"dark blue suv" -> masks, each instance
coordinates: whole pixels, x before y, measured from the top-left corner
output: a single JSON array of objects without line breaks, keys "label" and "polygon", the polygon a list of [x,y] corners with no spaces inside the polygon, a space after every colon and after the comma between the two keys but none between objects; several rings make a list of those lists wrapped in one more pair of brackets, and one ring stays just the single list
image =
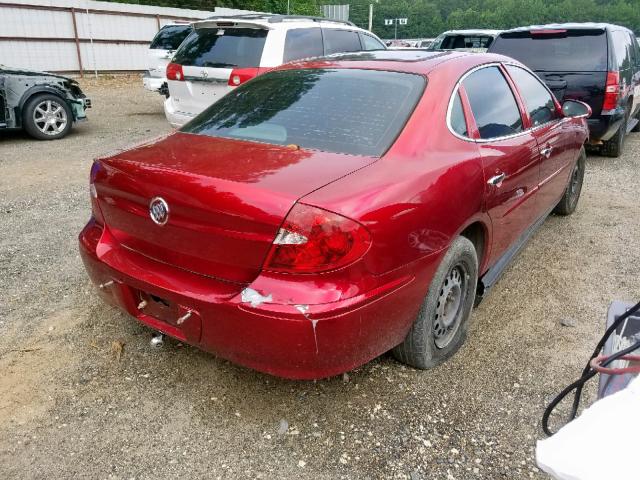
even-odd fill
[{"label": "dark blue suv", "polygon": [[627,133],[640,131],[640,49],[634,34],[625,27],[609,24],[583,23],[571,23],[524,27],[503,31],[490,46],[489,51],[509,56],[518,60],[533,70],[552,90],[560,102],[566,99],[576,99],[587,102],[594,112],[588,121],[590,130],[590,144],[599,146],[602,155],[617,157],[621,154]]}]

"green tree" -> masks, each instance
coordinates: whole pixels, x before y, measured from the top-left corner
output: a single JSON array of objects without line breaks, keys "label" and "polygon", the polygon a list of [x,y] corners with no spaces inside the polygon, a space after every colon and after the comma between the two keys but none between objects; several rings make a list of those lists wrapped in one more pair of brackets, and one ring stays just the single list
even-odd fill
[{"label": "green tree", "polygon": [[[640,0],[350,0],[289,0],[291,14],[319,15],[321,4],[350,4],[350,21],[364,28],[368,28],[369,4],[374,5],[373,32],[384,38],[393,38],[394,26],[384,26],[384,18],[408,18],[408,25],[398,27],[398,38],[409,38],[434,37],[445,29],[476,28],[494,28],[501,29],[533,24],[571,22],[609,22],[627,26],[640,35]],[[127,0],[131,3],[136,3],[207,10],[214,10],[216,6],[275,13],[287,13],[287,0]]]}]

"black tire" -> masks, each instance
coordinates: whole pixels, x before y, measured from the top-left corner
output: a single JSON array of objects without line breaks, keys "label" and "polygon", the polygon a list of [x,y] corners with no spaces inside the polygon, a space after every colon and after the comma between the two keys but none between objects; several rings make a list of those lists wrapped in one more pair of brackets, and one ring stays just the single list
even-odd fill
[{"label": "black tire", "polygon": [[[393,349],[393,355],[399,361],[419,369],[433,368],[450,358],[462,345],[466,338],[468,322],[475,298],[478,276],[478,263],[476,251],[472,242],[464,237],[458,237],[452,243],[437,270],[415,320],[403,343]],[[442,292],[453,292],[456,272],[461,280],[459,301],[455,301],[451,304],[448,295]],[[448,330],[444,322],[448,315],[442,313],[447,311],[446,305],[450,306],[449,313],[455,312]],[[443,295],[448,299],[444,302]],[[445,331],[447,336],[442,336]]]},{"label": "black tire", "polygon": [[600,149],[600,153],[605,156],[610,157],[617,158],[622,154],[625,140],[626,138],[626,134],[628,115],[628,110],[627,110],[620,126],[618,130],[614,136],[610,139],[608,141],[604,141]]},{"label": "black tire", "polygon": [[571,174],[566,188],[562,198],[555,208],[554,213],[564,216],[571,215],[575,210],[579,200],[584,179],[584,175],[586,166],[586,153],[584,147],[583,147],[580,152],[578,159]]},{"label": "black tire", "polygon": [[635,133],[640,132],[640,111],[639,111],[635,118],[638,120],[634,127],[631,130],[631,132]]},{"label": "black tire", "polygon": [[[73,122],[73,117],[71,109],[66,101],[57,95],[49,94],[39,94],[28,100],[23,110],[23,127],[28,134],[34,138],[41,140],[52,140],[62,138],[68,134]],[[46,118],[51,118],[55,123],[46,123]],[[45,110],[48,107],[50,111]]]}]

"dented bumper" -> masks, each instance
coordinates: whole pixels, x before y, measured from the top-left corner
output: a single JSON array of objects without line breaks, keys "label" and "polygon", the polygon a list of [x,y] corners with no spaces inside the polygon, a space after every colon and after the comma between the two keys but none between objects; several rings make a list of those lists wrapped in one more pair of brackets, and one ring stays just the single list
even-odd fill
[{"label": "dented bumper", "polygon": [[[80,234],[80,253],[88,273],[105,301],[123,310],[154,329],[239,364],[273,375],[296,379],[314,379],[328,377],[356,368],[385,352],[402,341],[415,317],[420,298],[424,293],[414,277],[400,274],[388,283],[345,300],[321,304],[272,304],[273,296],[263,288],[259,291],[252,289],[252,285],[240,285],[205,277],[172,267],[118,246],[110,237],[109,232],[91,221]],[[284,288],[281,282],[273,288]]]}]

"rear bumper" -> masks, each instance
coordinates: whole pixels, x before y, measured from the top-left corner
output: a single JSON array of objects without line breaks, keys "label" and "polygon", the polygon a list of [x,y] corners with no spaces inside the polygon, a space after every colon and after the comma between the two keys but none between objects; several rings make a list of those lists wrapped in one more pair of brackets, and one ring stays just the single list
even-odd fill
[{"label": "rear bumper", "polygon": [[623,109],[616,109],[606,114],[602,114],[587,120],[589,128],[591,141],[606,141],[612,138],[619,129],[624,117],[625,113]]},{"label": "rear bumper", "polygon": [[161,92],[163,85],[166,85],[167,80],[163,77],[155,77],[151,76],[147,71],[143,76],[143,85],[146,90],[157,92]]},{"label": "rear bumper", "polygon": [[174,127],[181,127],[187,123],[196,116],[176,109],[172,96],[165,100],[164,105],[165,115],[169,123]]},{"label": "rear bumper", "polygon": [[[392,348],[403,340],[415,317],[424,294],[423,281],[432,274],[435,267],[423,269],[419,278],[403,273],[396,274],[394,279],[369,291],[344,300],[323,304],[299,306],[269,303],[269,299],[252,304],[241,294],[245,286],[220,281],[191,273],[157,262],[113,244],[109,232],[91,221],[80,234],[80,254],[93,284],[104,286],[98,290],[105,301],[123,310],[152,328],[239,364],[273,375],[296,379],[315,379],[333,376],[360,366]],[[148,312],[148,308],[138,309],[141,299],[153,295],[176,305],[172,318],[161,319]],[[188,312],[192,313],[181,325],[177,320]],[[273,288],[282,288],[283,281],[273,283]],[[261,294],[269,297],[263,287]]]}]

